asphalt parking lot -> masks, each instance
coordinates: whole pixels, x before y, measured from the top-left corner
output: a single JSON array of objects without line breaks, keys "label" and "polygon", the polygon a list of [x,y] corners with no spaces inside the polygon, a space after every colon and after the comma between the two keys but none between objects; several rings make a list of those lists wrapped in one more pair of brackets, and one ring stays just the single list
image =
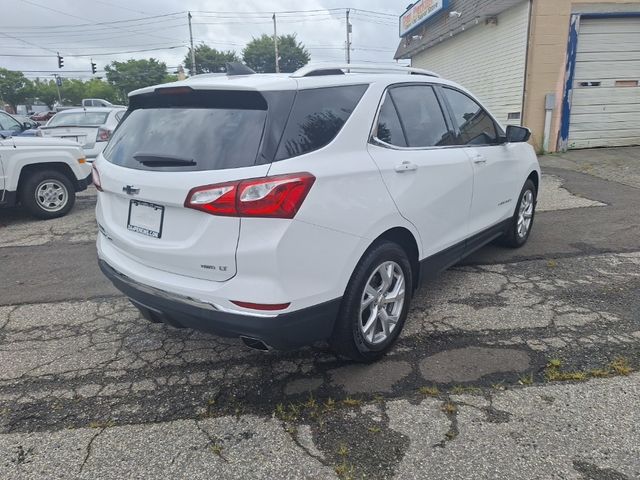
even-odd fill
[{"label": "asphalt parking lot", "polygon": [[355,365],[337,359],[322,345],[285,353],[251,351],[238,341],[146,322],[99,273],[95,255],[94,191],[84,192],[67,218],[45,222],[32,221],[22,210],[0,210],[0,479],[247,478],[433,479],[516,478],[614,480],[640,478],[640,291],[640,148],[580,151],[541,159],[544,176],[534,231],[527,246],[517,251],[488,246],[419,290],[399,344],[384,360],[372,365]]}]

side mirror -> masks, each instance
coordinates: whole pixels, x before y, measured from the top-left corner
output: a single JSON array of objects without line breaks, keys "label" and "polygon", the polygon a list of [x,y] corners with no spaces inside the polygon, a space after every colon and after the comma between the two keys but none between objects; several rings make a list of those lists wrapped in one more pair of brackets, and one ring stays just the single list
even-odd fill
[{"label": "side mirror", "polygon": [[528,128],[514,125],[509,125],[506,129],[506,141],[509,143],[527,142],[531,136],[531,132]]},{"label": "side mirror", "polygon": [[23,123],[22,124],[22,129],[24,130],[28,130],[34,127],[33,126],[30,122],[25,122]]}]

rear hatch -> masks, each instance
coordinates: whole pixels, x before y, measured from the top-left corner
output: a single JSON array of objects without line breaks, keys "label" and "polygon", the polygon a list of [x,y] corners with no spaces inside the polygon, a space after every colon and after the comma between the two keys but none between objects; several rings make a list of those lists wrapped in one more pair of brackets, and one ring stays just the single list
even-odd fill
[{"label": "rear hatch", "polygon": [[240,218],[214,215],[184,207],[189,191],[196,187],[241,179],[266,176],[270,164],[263,158],[270,142],[264,134],[268,127],[267,102],[258,92],[172,90],[159,88],[155,93],[131,97],[131,107],[112,137],[107,147],[95,165],[98,172],[103,193],[99,195],[98,220],[101,230],[121,252],[139,263],[168,272],[206,280],[226,281],[236,274],[236,250],[240,229]]},{"label": "rear hatch", "polygon": [[55,115],[41,130],[44,137],[55,137],[78,142],[85,149],[92,149],[95,145],[99,128],[106,123],[109,112],[81,111],[75,112],[61,112]]}]

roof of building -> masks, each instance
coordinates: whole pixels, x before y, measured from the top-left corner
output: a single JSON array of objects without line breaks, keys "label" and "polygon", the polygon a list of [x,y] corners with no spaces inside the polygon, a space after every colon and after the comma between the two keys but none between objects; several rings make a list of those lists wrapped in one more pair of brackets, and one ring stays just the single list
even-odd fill
[{"label": "roof of building", "polygon": [[[524,0],[451,0],[449,8],[445,11],[439,13],[409,34],[401,39],[394,57],[395,59],[410,58],[417,53],[456,35],[466,30],[486,21],[488,17],[496,16]],[[450,17],[449,12],[461,12],[461,17]]]}]

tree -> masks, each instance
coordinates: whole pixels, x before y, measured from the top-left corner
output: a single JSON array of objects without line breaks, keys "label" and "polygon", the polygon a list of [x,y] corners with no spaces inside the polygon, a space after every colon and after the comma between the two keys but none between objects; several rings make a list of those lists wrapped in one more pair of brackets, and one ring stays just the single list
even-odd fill
[{"label": "tree", "polygon": [[54,104],[58,99],[57,89],[54,80],[45,81],[37,79],[32,83],[31,96],[34,100],[38,100],[46,105],[49,109],[53,109]]},{"label": "tree", "polygon": [[7,103],[15,110],[17,109],[17,105],[25,102],[32,92],[31,83],[23,74],[22,72],[12,71],[2,68],[0,68],[0,98],[3,103]]},{"label": "tree", "polygon": [[[273,37],[265,34],[260,37],[255,38],[243,49],[243,56],[244,62],[251,68],[260,73],[271,73],[275,72],[275,63],[274,44]],[[295,35],[285,35],[283,36],[278,36],[279,64],[281,72],[293,72],[308,63],[310,59],[310,55],[302,43],[298,42]]]},{"label": "tree", "polygon": [[113,103],[117,103],[120,101],[118,91],[114,86],[101,79],[94,78],[84,83],[84,98],[98,98],[106,100]]},{"label": "tree", "polygon": [[144,87],[165,82],[167,75],[167,68],[165,63],[152,58],[136,60],[132,59],[122,62],[115,61],[105,67],[107,81],[119,91],[119,101],[126,102],[128,93],[134,90]]},{"label": "tree", "polygon": [[200,44],[194,48],[196,72],[191,72],[191,48],[185,57],[184,62],[190,75],[198,73],[215,73],[226,71],[225,64],[228,62],[239,62],[240,60],[234,51],[220,51],[204,44]]}]

